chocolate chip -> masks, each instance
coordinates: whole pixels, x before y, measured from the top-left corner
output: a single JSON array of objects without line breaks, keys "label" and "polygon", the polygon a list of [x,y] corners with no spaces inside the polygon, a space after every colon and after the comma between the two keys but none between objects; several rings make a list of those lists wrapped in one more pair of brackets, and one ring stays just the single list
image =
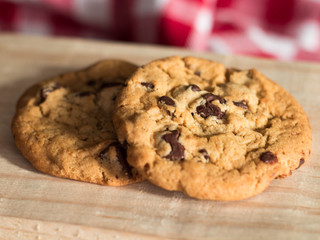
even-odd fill
[{"label": "chocolate chip", "polygon": [[246,101],[243,100],[238,102],[233,101],[233,104],[244,109],[248,109],[248,105]]},{"label": "chocolate chip", "polygon": [[265,163],[269,163],[272,164],[278,162],[278,159],[276,155],[269,151],[265,152],[260,155],[260,160]]},{"label": "chocolate chip", "polygon": [[216,119],[221,119],[224,117],[225,113],[221,111],[221,109],[217,106],[211,103],[211,101],[218,100],[221,104],[225,104],[226,102],[227,101],[223,98],[217,95],[215,95],[211,93],[207,93],[201,96],[206,100],[206,101],[205,105],[201,105],[196,108],[197,113],[201,116],[201,117],[206,118],[210,116],[215,116],[218,118]]},{"label": "chocolate chip", "polygon": [[206,119],[207,118],[210,116],[216,116],[218,120],[219,119],[222,119],[224,117],[225,113],[221,111],[221,110],[218,106],[214,105],[210,102],[208,102],[204,105],[201,105],[196,108],[197,114],[199,114],[201,117]]},{"label": "chocolate chip", "polygon": [[302,158],[301,157],[298,167],[295,169],[299,169],[305,162],[306,161]]},{"label": "chocolate chip", "polygon": [[225,77],[226,75],[226,80],[229,81],[230,81],[230,77],[232,73],[237,72],[238,72],[242,71],[236,68],[229,68],[226,70]]},{"label": "chocolate chip", "polygon": [[206,149],[201,149],[200,148],[199,153],[203,154],[204,158],[207,160],[211,159],[210,158]]},{"label": "chocolate chip", "polygon": [[85,91],[83,92],[76,93],[76,96],[79,97],[84,97],[89,96],[94,93],[87,91]]},{"label": "chocolate chip", "polygon": [[170,97],[164,96],[163,96],[159,98],[159,102],[163,102],[167,105],[176,107],[175,106],[175,104],[174,99],[173,101]]},{"label": "chocolate chip", "polygon": [[105,82],[101,84],[100,89],[100,90],[106,88],[108,88],[116,86],[125,86],[125,85],[124,83],[116,82]]},{"label": "chocolate chip", "polygon": [[190,84],[189,87],[191,87],[191,90],[194,91],[201,91],[200,87],[194,84]]},{"label": "chocolate chip", "polygon": [[200,76],[201,74],[202,73],[198,70],[194,72],[195,75]]},{"label": "chocolate chip", "polygon": [[127,159],[127,155],[126,150],[119,142],[116,142],[112,143],[106,148],[101,152],[100,151],[99,157],[104,160],[108,160],[109,159],[108,154],[110,148],[113,147],[115,148],[116,152],[117,159],[122,167],[122,171],[128,174],[128,178],[132,178],[132,171],[131,173],[132,167],[128,164]]},{"label": "chocolate chip", "polygon": [[54,91],[62,87],[60,84],[56,83],[54,83],[54,84],[43,88],[40,90],[40,94],[41,100],[40,98],[40,103],[44,102],[49,94]]},{"label": "chocolate chip", "polygon": [[91,80],[87,82],[86,85],[89,86],[93,86],[97,83],[95,82],[97,81]]},{"label": "chocolate chip", "polygon": [[211,93],[207,93],[202,96],[207,102],[209,102],[216,100],[220,100],[218,101],[222,104],[225,104],[226,102],[227,101],[223,98],[217,95],[215,95]]},{"label": "chocolate chip", "polygon": [[169,143],[171,147],[171,152],[164,158],[167,158],[171,160],[183,160],[184,158],[184,150],[185,150],[184,146],[180,143],[179,144],[178,140],[180,136],[180,132],[177,130],[175,130],[162,136],[162,139],[168,143]]},{"label": "chocolate chip", "polygon": [[230,68],[226,69],[226,74],[231,74],[235,72],[241,72],[241,70],[237,68]]},{"label": "chocolate chip", "polygon": [[154,88],[154,84],[150,82],[141,82],[141,85],[144,86],[149,89],[153,90]]},{"label": "chocolate chip", "polygon": [[254,77],[253,71],[252,70],[248,70],[248,74],[247,72],[248,79],[249,78],[253,79]]}]

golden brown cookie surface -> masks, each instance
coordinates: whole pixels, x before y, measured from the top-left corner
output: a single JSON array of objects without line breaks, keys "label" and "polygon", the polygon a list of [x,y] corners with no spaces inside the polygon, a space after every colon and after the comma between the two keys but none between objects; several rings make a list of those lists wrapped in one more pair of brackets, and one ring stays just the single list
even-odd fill
[{"label": "golden brown cookie surface", "polygon": [[117,140],[112,122],[112,114],[115,97],[124,84],[125,80],[136,70],[137,66],[127,62],[115,60],[106,60],[80,71],[66,74],[37,84],[26,91],[17,104],[17,111],[12,123],[12,130],[16,144],[26,158],[40,171],[56,176],[100,184],[117,186],[142,181],[141,176],[127,163],[125,146],[121,145]]},{"label": "golden brown cookie surface", "polygon": [[311,129],[306,115],[301,107],[292,96],[277,84],[268,79],[255,69],[243,71],[235,69],[227,69],[221,64],[207,60],[191,57],[173,57],[154,61],[138,69],[118,96],[113,119],[119,140],[128,143],[128,162],[153,183],[166,189],[182,191],[190,196],[203,199],[236,200],[250,197],[263,191],[274,178],[287,176],[308,158],[311,148]]}]

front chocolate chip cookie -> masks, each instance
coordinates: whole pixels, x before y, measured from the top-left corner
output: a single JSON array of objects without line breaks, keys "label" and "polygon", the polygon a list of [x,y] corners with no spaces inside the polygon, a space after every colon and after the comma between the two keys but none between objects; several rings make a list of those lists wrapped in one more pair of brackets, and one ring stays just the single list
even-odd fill
[{"label": "front chocolate chip cookie", "polygon": [[126,162],[126,147],[118,142],[112,123],[112,113],[116,95],[123,86],[126,79],[136,70],[137,66],[127,62],[114,60],[107,60],[81,71],[66,74],[37,84],[29,89],[20,99],[17,106],[17,111],[12,123],[12,130],[16,144],[26,158],[40,171],[56,176],[100,184],[116,186],[142,181],[142,176]]},{"label": "front chocolate chip cookie", "polygon": [[235,200],[247,198],[262,192],[274,178],[287,176],[301,165],[309,157],[311,146],[311,132],[308,120],[302,108],[289,93],[254,69],[249,70],[229,69],[218,63],[208,60],[191,57],[172,57],[152,62],[138,69],[120,93],[117,101],[113,118],[119,141],[128,143],[128,162],[153,183],[166,189],[182,191],[190,196],[202,199],[225,200]]}]

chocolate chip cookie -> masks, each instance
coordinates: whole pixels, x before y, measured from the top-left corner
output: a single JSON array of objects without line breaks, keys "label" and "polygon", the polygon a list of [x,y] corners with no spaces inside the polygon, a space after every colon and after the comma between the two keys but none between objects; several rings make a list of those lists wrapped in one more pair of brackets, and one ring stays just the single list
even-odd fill
[{"label": "chocolate chip cookie", "polygon": [[127,62],[115,60],[105,60],[79,72],[68,73],[37,84],[26,91],[17,104],[16,113],[12,123],[12,130],[15,142],[22,153],[32,164],[37,170],[56,176],[105,185],[118,186],[141,181],[142,177],[126,162],[126,146],[118,142],[112,123],[112,115],[114,103],[117,94],[124,85],[126,79],[136,70],[137,66]]},{"label": "chocolate chip cookie", "polygon": [[248,198],[265,190],[273,179],[290,175],[292,171],[300,167],[310,155],[311,145],[311,131],[308,119],[302,108],[290,94],[277,84],[267,78],[255,69],[243,70],[228,68],[221,64],[208,60],[192,57],[172,57],[154,61],[138,69],[118,96],[113,117],[115,127],[120,143],[128,145],[128,162],[153,183],[165,189],[182,191],[190,196],[201,199],[224,200],[236,200]]}]

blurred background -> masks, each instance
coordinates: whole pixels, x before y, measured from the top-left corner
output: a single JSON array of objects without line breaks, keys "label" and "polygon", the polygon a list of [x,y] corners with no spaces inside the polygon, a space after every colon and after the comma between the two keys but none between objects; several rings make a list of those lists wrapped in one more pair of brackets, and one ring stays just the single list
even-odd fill
[{"label": "blurred background", "polygon": [[55,36],[67,36],[155,44],[184,47],[195,50],[210,51],[221,54],[234,55],[244,55],[294,61],[297,60],[320,61],[320,0],[27,0],[0,0],[0,31]]}]

